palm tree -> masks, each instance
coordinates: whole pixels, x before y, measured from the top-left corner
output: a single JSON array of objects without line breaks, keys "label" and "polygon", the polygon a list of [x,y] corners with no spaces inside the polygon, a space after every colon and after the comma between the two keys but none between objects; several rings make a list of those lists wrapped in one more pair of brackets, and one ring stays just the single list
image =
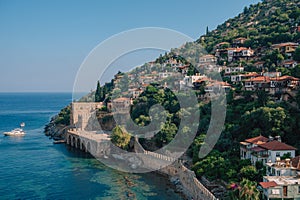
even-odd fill
[{"label": "palm tree", "polygon": [[259,200],[260,193],[256,187],[256,183],[251,181],[247,179],[243,179],[240,184],[239,193],[239,199],[244,200]]}]

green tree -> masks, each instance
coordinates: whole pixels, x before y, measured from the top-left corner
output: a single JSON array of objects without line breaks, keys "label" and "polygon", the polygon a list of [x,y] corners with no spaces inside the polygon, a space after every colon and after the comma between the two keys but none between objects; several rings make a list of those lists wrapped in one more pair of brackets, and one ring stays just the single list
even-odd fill
[{"label": "green tree", "polygon": [[95,102],[100,102],[101,101],[102,89],[100,85],[99,79],[97,82],[97,86],[95,94]]},{"label": "green tree", "polygon": [[226,180],[227,178],[228,167],[229,169],[230,167],[228,160],[226,160],[224,159],[219,152],[215,151],[210,154],[210,155],[203,159],[195,163],[195,164],[193,167],[193,169],[198,177],[200,177],[204,175],[209,179],[212,180],[221,179]]},{"label": "green tree", "polygon": [[259,106],[265,106],[267,104],[269,97],[268,99],[268,95],[266,91],[264,90],[258,90],[257,93],[257,97],[258,97],[257,101]]},{"label": "green tree", "polygon": [[116,126],[113,130],[111,136],[111,142],[117,146],[123,149],[127,150],[129,147],[130,140],[131,138],[130,134],[127,133],[122,127],[118,126]]},{"label": "green tree", "polygon": [[299,62],[300,60],[300,47],[298,47],[295,51],[293,57],[294,60]]},{"label": "green tree", "polygon": [[242,200],[259,200],[260,194],[260,193],[257,188],[256,182],[253,182],[249,180],[245,179],[243,179],[240,184],[239,195],[239,199]]},{"label": "green tree", "polygon": [[240,135],[240,140],[243,140],[250,137],[254,137],[258,135],[256,134],[251,134],[254,133],[254,130],[257,134],[259,132],[266,136],[272,135],[273,136],[279,135],[283,136],[285,130],[288,117],[286,112],[284,108],[280,107],[273,108],[269,107],[261,107],[257,109],[253,109],[252,111],[246,111],[246,113],[242,116],[240,129],[239,130],[239,131],[247,134]]},{"label": "green tree", "polygon": [[248,166],[241,167],[243,168],[240,171],[240,177],[243,178],[247,179],[251,181],[255,181],[257,179],[258,173],[258,172],[254,166],[250,165]]},{"label": "green tree", "polygon": [[206,136],[205,134],[201,134],[195,138],[192,145],[192,153],[193,163],[196,163],[199,159],[199,152],[200,148],[204,143],[204,139],[205,141]]},{"label": "green tree", "polygon": [[173,139],[176,134],[178,129],[174,123],[166,122],[161,127],[160,131],[155,137],[155,138],[157,142],[158,146],[162,146],[163,144],[167,144]]},{"label": "green tree", "polygon": [[295,100],[296,98],[296,103],[298,104],[298,108],[300,108],[300,89],[299,89],[296,95]]},{"label": "green tree", "polygon": [[294,67],[291,71],[291,75],[295,77],[300,78],[300,66],[298,63],[298,65]]}]

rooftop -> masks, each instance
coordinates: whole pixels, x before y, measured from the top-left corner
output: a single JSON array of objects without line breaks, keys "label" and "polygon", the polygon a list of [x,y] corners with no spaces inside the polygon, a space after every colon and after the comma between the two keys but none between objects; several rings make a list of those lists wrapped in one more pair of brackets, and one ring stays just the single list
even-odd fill
[{"label": "rooftop", "polygon": [[259,146],[265,149],[274,151],[275,150],[298,150],[295,147],[288,145],[284,143],[280,142],[276,140],[272,140],[274,141],[267,142],[263,144],[259,144]]},{"label": "rooftop", "polygon": [[265,189],[270,187],[274,187],[277,186],[277,183],[273,181],[269,182],[260,182],[259,184]]},{"label": "rooftop", "polygon": [[270,78],[265,76],[261,76],[257,77],[251,78],[247,80],[244,81],[249,82],[253,82],[251,81],[256,82],[270,82]]},{"label": "rooftop", "polygon": [[264,176],[264,179],[268,181],[269,182],[265,182],[265,183],[274,182],[278,185],[292,185],[299,184],[300,182],[300,177],[290,176]]},{"label": "rooftop", "polygon": [[291,42],[285,42],[287,43],[273,44],[272,47],[279,47],[292,46],[297,46],[300,44]]},{"label": "rooftop", "polygon": [[280,81],[287,80],[299,81],[299,78],[296,78],[292,76],[288,76],[287,75],[283,76],[274,78],[271,78],[271,80],[276,80]]},{"label": "rooftop", "polygon": [[269,139],[263,136],[259,136],[252,138],[244,140],[246,141],[246,142],[254,144],[261,143],[262,142],[263,143],[268,142]]}]

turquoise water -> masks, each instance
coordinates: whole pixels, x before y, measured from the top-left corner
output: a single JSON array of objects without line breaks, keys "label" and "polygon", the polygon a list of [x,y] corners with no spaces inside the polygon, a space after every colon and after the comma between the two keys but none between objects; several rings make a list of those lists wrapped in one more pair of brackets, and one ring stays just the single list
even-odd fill
[{"label": "turquoise water", "polygon": [[[114,199],[149,199],[153,200],[172,199],[183,199],[171,189],[170,184],[165,178],[152,173],[146,174],[129,174],[116,171],[105,166],[88,154],[79,151],[63,144],[55,144],[43,134],[43,128],[50,118],[71,101],[71,94],[63,93],[0,93],[0,195],[0,199]],[[24,137],[5,137],[2,133],[17,127],[22,122],[27,123],[25,128],[26,134]]]}]

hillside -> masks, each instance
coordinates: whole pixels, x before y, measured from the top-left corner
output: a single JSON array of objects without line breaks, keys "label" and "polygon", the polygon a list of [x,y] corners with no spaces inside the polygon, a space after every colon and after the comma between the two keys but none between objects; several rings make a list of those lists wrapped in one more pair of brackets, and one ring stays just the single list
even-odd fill
[{"label": "hillside", "polygon": [[[168,112],[166,116],[166,122],[161,125],[161,130],[151,139],[141,139],[140,141],[146,150],[155,150],[170,143],[175,136],[180,126],[180,117],[193,115],[193,107],[182,109],[177,97],[188,98],[185,89],[192,88],[198,98],[198,106],[201,117],[199,124],[191,124],[183,128],[188,135],[196,126],[197,134],[187,153],[190,158],[189,166],[194,170],[198,178],[205,177],[216,184],[226,186],[234,184],[239,186],[224,193],[213,191],[222,199],[243,199],[240,189],[252,184],[256,189],[256,183],[262,181],[262,176],[266,174],[266,169],[262,162],[252,163],[248,160],[240,160],[240,142],[252,137],[261,136],[268,138],[280,138],[285,143],[297,148],[299,154],[300,144],[300,90],[300,45],[300,2],[295,0],[266,0],[260,3],[246,7],[242,13],[218,26],[216,30],[210,31],[194,42],[188,43],[159,57],[155,61],[147,63],[127,73],[119,72],[111,82],[101,87],[99,83],[95,92],[95,101],[105,103],[98,113],[109,113],[116,112],[111,108],[114,101],[130,110],[131,117],[135,123],[141,126],[147,125],[154,119],[159,119],[160,115],[156,114],[152,119],[148,114],[152,105],[161,104]],[[227,97],[227,104],[226,119],[222,133],[212,152],[206,157],[201,160],[198,156],[199,149],[205,144],[206,135],[211,117],[211,110],[210,95],[221,88],[225,90]],[[202,69],[213,66],[212,72],[220,72],[222,80],[217,80],[215,74],[203,74]],[[93,94],[81,100],[92,99]],[[170,90],[166,86],[172,86],[174,90]],[[118,146],[129,146],[122,143]],[[288,158],[285,154],[281,159]],[[209,55],[205,55],[205,48]],[[249,184],[245,179],[250,180]]]},{"label": "hillside", "polygon": [[208,52],[213,52],[217,44],[224,42],[232,43],[234,39],[239,37],[248,38],[244,45],[253,49],[260,47],[269,47],[273,44],[292,41],[296,42],[300,42],[300,35],[296,28],[300,25],[300,2],[297,0],[278,0],[274,1],[270,0],[265,0],[257,4],[244,8],[244,11],[237,16],[231,19],[229,19],[215,29],[200,37],[197,42],[201,44],[206,48]]}]

